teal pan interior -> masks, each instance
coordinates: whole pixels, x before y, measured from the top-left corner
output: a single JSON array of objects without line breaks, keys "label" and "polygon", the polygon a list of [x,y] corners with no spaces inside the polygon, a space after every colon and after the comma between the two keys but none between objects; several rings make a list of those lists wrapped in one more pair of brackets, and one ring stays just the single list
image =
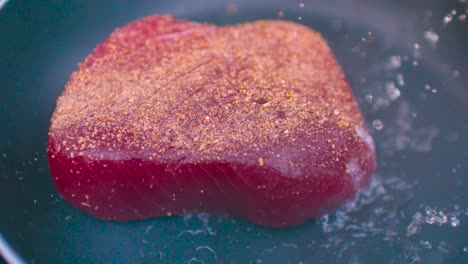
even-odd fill
[{"label": "teal pan interior", "polygon": [[[28,263],[468,263],[467,131],[468,109],[467,79],[468,57],[467,2],[430,0],[396,1],[345,0],[321,1],[238,0],[228,1],[42,1],[10,0],[0,11],[0,235],[0,253],[12,263],[17,263],[14,253]],[[168,13],[176,17],[222,25],[259,19],[283,19],[305,24],[321,32],[328,42],[344,69],[377,146],[378,169],[371,184],[353,200],[335,212],[297,227],[275,230],[261,227],[236,219],[201,214],[163,218],[127,223],[103,222],[76,210],[59,196],[52,183],[46,153],[48,125],[55,103],[71,73],[77,65],[93,48],[116,28],[144,15]]]}]

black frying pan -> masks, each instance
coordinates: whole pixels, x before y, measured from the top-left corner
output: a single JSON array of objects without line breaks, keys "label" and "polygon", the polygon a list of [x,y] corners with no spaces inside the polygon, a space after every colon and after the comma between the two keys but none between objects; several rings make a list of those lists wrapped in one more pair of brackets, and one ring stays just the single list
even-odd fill
[{"label": "black frying pan", "polygon": [[[393,1],[347,0],[309,1],[236,0],[226,1],[27,1],[13,0],[5,4],[0,14],[0,253],[11,262],[15,262],[14,251],[25,261],[33,263],[109,262],[130,263],[438,263],[468,263],[467,130],[468,121],[467,66],[468,28],[466,22],[467,4],[464,0],[444,1]],[[115,28],[139,17],[155,13],[169,13],[180,18],[224,24],[260,19],[284,19],[306,24],[321,32],[328,41],[345,71],[377,145],[379,167],[370,186],[355,199],[334,213],[295,228],[274,230],[259,227],[239,220],[204,215],[164,218],[124,224],[99,221],[73,208],[58,195],[51,181],[45,150],[50,116],[70,74],[87,54]]]}]

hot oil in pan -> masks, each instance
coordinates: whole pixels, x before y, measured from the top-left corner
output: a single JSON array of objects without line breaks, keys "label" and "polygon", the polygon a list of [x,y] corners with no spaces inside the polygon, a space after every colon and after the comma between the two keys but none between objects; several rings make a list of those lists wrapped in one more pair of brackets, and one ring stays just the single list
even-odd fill
[{"label": "hot oil in pan", "polygon": [[[124,262],[212,263],[223,262],[289,263],[309,263],[313,261],[367,263],[385,260],[404,263],[430,262],[441,263],[457,262],[468,255],[468,242],[459,235],[467,232],[466,178],[463,170],[464,148],[463,133],[466,108],[457,90],[462,87],[461,70],[448,64],[439,63],[434,59],[444,41],[443,34],[454,23],[465,23],[462,8],[454,14],[450,11],[435,19],[430,19],[426,27],[418,31],[398,34],[399,27],[392,26],[399,18],[381,14],[380,19],[389,19],[379,25],[377,16],[359,21],[357,17],[340,17],[324,6],[314,7],[298,3],[295,7],[281,8],[244,9],[240,6],[230,5],[213,12],[185,13],[175,10],[173,16],[221,24],[228,24],[259,19],[285,19],[305,24],[321,32],[328,41],[345,72],[376,143],[378,156],[378,170],[370,185],[354,199],[335,212],[298,227],[281,230],[272,230],[259,227],[234,219],[198,214],[123,224],[98,221],[77,211],[56,196],[32,197],[30,206],[32,211],[45,202],[54,218],[37,216],[36,225],[45,225],[52,220],[55,224],[54,230],[36,231],[38,236],[54,236],[71,251],[79,250],[81,260],[94,261],[114,260]],[[36,161],[18,166],[20,174],[31,174]],[[46,164],[45,157],[38,155],[41,166]],[[68,256],[63,256],[61,260],[66,261]],[[426,11],[420,10],[424,17]]]},{"label": "hot oil in pan", "polygon": [[[293,263],[317,259],[333,261],[337,258],[343,261],[372,262],[384,257],[397,262],[425,262],[454,260],[466,253],[468,244],[458,235],[461,229],[466,230],[464,222],[468,213],[464,191],[466,178],[462,172],[464,155],[462,132],[464,128],[460,120],[466,120],[466,105],[460,92],[464,88],[460,79],[460,69],[437,60],[439,45],[443,45],[444,31],[454,23],[465,23],[466,17],[463,9],[453,9],[438,18],[432,18],[432,12],[421,10],[435,25],[428,22],[424,30],[399,32],[396,20],[383,14],[381,19],[389,19],[379,25],[360,25],[335,17],[321,17],[316,14],[308,15],[305,3],[294,10],[276,9],[276,18],[285,19],[305,24],[320,31],[328,41],[345,71],[372,133],[377,145],[379,169],[370,185],[355,198],[333,214],[323,216],[316,222],[285,231],[272,231],[246,226],[242,223],[203,215],[186,216],[185,223],[198,222],[199,228],[185,230],[179,233],[179,239],[190,241],[196,237],[204,237],[214,239],[227,235],[224,227],[229,223],[228,240],[209,248],[213,255],[222,248],[221,254],[237,245],[250,245],[245,250],[235,249],[243,254],[249,254],[260,262],[271,263],[281,259]],[[226,9],[228,15],[214,14],[208,21],[220,24],[228,24],[246,20],[273,18],[271,11],[262,13],[244,11],[238,14],[235,5]],[[262,240],[262,244],[251,241],[252,237]]]}]

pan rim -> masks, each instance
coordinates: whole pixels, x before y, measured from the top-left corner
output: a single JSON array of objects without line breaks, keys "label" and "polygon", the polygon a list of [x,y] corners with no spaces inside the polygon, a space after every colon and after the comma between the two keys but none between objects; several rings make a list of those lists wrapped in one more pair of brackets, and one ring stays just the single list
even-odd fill
[{"label": "pan rim", "polygon": [[12,264],[24,264],[25,262],[15,251],[9,244],[6,240],[2,235],[0,232],[0,257],[4,257],[3,258],[7,263]]}]

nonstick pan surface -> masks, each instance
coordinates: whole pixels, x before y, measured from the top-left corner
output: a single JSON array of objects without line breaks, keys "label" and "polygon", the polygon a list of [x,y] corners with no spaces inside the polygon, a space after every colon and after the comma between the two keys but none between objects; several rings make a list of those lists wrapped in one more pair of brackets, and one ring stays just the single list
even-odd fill
[{"label": "nonstick pan surface", "polygon": [[[199,1],[11,1],[6,3],[0,13],[0,251],[5,257],[11,252],[4,247],[6,242],[24,261],[34,263],[352,263],[468,263],[467,130],[468,121],[467,66],[467,1],[372,1],[368,0],[290,1]],[[77,210],[59,196],[52,183],[46,153],[48,125],[56,101],[75,66],[116,28],[140,17],[157,13],[168,13],[179,18],[215,23],[220,25],[260,19],[283,19],[305,24],[321,32],[341,63],[364,115],[377,147],[378,169],[371,184],[353,200],[335,212],[297,227],[275,230],[259,227],[240,220],[200,214],[125,223],[103,222]]]}]

